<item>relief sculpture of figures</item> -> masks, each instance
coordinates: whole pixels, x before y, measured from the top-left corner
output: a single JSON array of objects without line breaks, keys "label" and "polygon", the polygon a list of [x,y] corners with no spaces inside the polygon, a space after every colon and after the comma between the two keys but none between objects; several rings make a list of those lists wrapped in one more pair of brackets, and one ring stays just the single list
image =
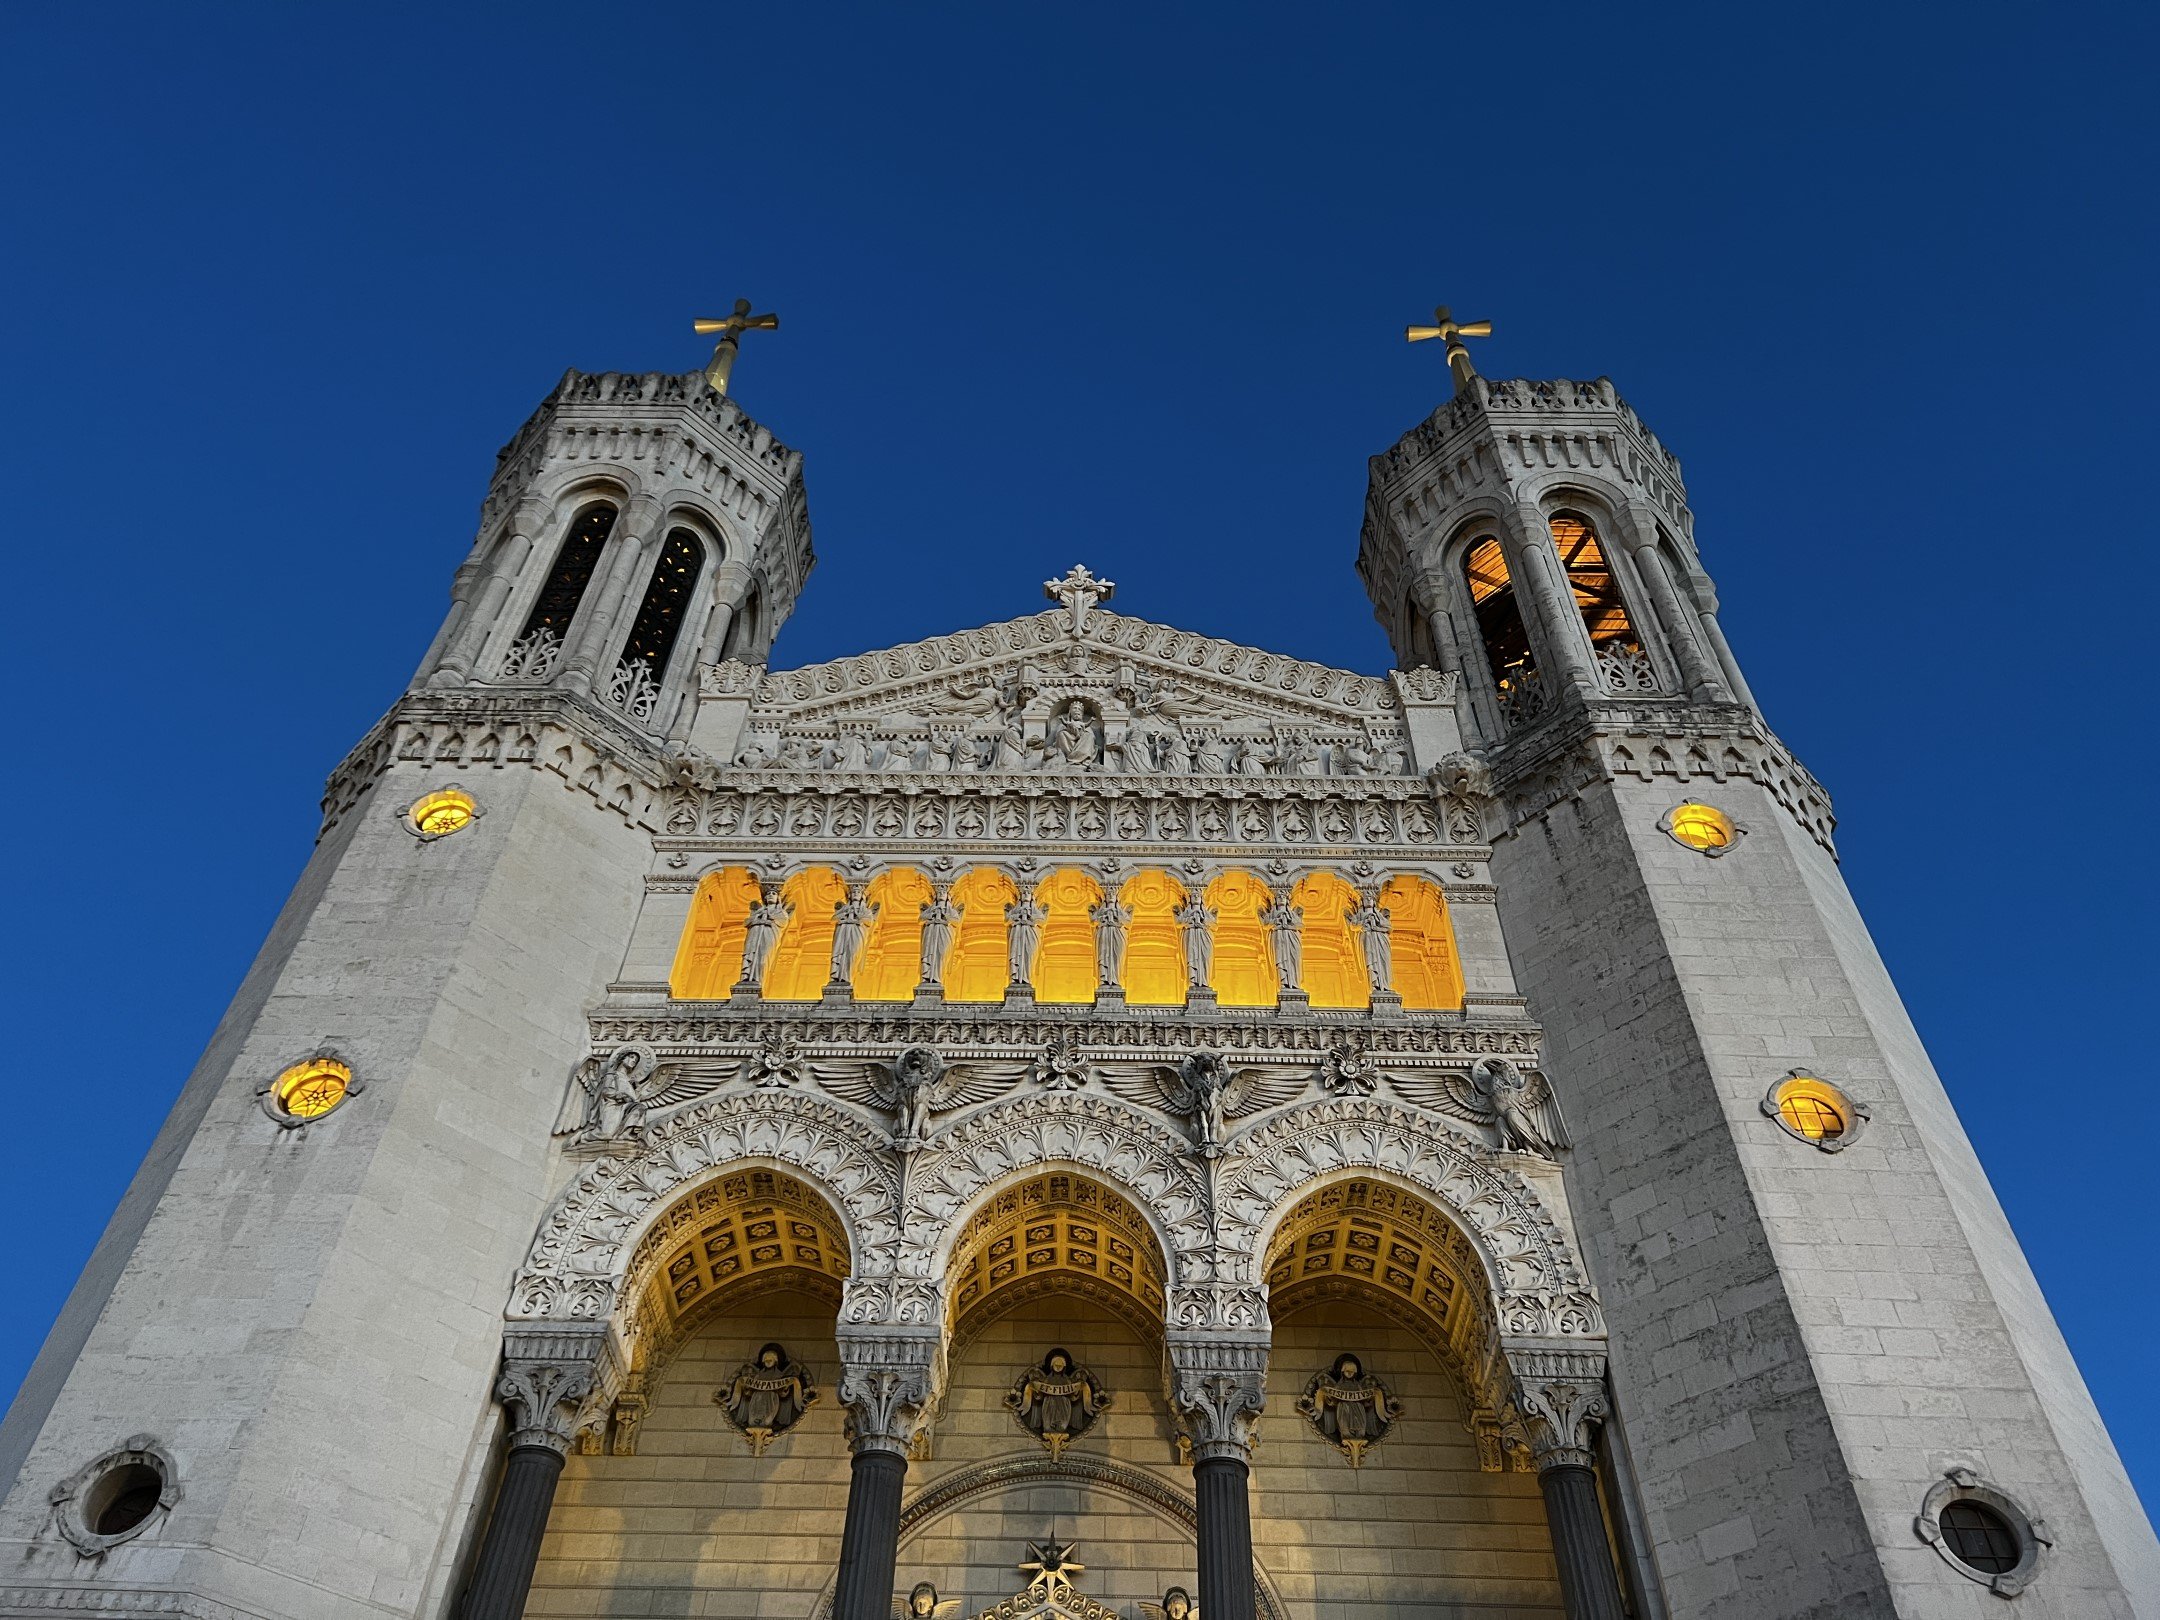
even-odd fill
[{"label": "relief sculpture of figures", "polygon": [[1373,896],[1368,895],[1348,915],[1348,921],[1360,932],[1370,987],[1375,997],[1390,992],[1392,977],[1391,917]]},{"label": "relief sculpture of figures", "polygon": [[1451,1070],[1423,1073],[1408,1071],[1389,1075],[1393,1086],[1413,1103],[1490,1129],[1500,1150],[1526,1152],[1549,1158],[1571,1145],[1558,1102],[1546,1077],[1538,1072],[1525,1073],[1505,1058],[1491,1057],[1481,1059],[1467,1074]]},{"label": "relief sculpture of figures", "polygon": [[782,901],[761,898],[760,902],[751,906],[745,926],[744,952],[742,974],[735,988],[738,993],[758,991],[762,986],[764,971],[779,932],[792,914],[792,907]]},{"label": "relief sculpture of figures", "polygon": [[1206,988],[1212,968],[1213,946],[1213,926],[1217,917],[1217,912],[1196,899],[1176,909],[1174,915],[1181,928],[1190,986],[1194,989]]},{"label": "relief sculpture of figures", "polygon": [[1133,910],[1113,899],[1106,899],[1089,908],[1089,914],[1096,927],[1098,981],[1101,988],[1115,988],[1121,985],[1121,972],[1127,929]]},{"label": "relief sculpture of figures", "polygon": [[1285,897],[1260,910],[1259,919],[1268,927],[1271,950],[1280,988],[1285,991],[1302,990],[1302,909]]},{"label": "relief sculpture of figures", "polygon": [[878,908],[863,897],[863,886],[851,883],[847,889],[847,898],[837,906],[831,956],[831,982],[836,985],[851,984],[856,961],[866,936],[867,926]]},{"label": "relief sculpture of figures", "polygon": [[1085,771],[1094,768],[1101,761],[1103,740],[1100,726],[1091,715],[1085,701],[1075,698],[1068,702],[1057,718],[1053,730],[1054,745],[1059,766],[1068,771]]},{"label": "relief sculpture of figures", "polygon": [[1035,962],[1040,940],[1041,927],[1049,911],[1035,900],[1033,890],[1023,891],[1018,901],[1004,907],[1009,927],[1008,944],[1010,983],[1014,986],[1032,986]]},{"label": "relief sculpture of figures", "polygon": [[1053,1458],[1060,1456],[1065,1445],[1086,1432],[1112,1400],[1091,1372],[1076,1363],[1062,1347],[1050,1349],[1038,1366],[1022,1373],[1004,1401],[1022,1427],[1046,1444]]},{"label": "relief sculpture of figures", "polygon": [[766,1343],[752,1361],[740,1367],[728,1385],[713,1397],[729,1421],[747,1436],[753,1455],[762,1455],[772,1440],[794,1426],[818,1397],[809,1369],[797,1362],[777,1343]]},{"label": "relief sculpture of figures", "polygon": [[1353,1468],[1360,1467],[1365,1449],[1387,1436],[1402,1408],[1380,1379],[1365,1372],[1358,1357],[1347,1353],[1339,1355],[1328,1370],[1313,1375],[1296,1406],[1316,1431],[1344,1452]]},{"label": "relief sculpture of figures", "polygon": [[1160,1603],[1142,1601],[1139,1606],[1144,1620],[1197,1620],[1199,1609],[1185,1588],[1173,1585],[1165,1591]]},{"label": "relief sculpture of figures", "polygon": [[954,926],[960,918],[960,908],[951,903],[949,886],[939,886],[931,901],[921,906],[922,935],[920,981],[924,987],[939,987],[942,983],[942,967],[950,946]]}]

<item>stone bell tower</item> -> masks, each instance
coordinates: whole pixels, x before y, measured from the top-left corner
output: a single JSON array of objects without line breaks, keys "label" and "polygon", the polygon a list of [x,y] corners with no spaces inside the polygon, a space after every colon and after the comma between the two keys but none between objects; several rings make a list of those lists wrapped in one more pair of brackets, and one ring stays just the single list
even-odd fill
[{"label": "stone bell tower", "polygon": [[[1483,795],[1494,878],[1517,980],[1549,1042],[1551,1076],[1578,1142],[1566,1175],[1589,1266],[1610,1322],[1612,1390],[1674,1612],[1690,1614],[1990,1614],[1990,1586],[2034,1616],[2160,1615],[2160,1549],[1997,1201],[1840,877],[1827,795],[1764,723],[1719,625],[1676,458],[1605,381],[1489,381],[1463,358],[1455,398],[1373,460],[1358,565],[1400,662],[1456,674],[1466,752],[1442,769]],[[1957,1514],[1988,1516],[2008,1538],[1998,1556],[1958,1556]]]},{"label": "stone bell tower", "polygon": [[640,903],[671,749],[691,730],[700,666],[761,664],[813,561],[800,457],[695,374],[569,374],[501,452],[449,615],[413,682],[329,780],[318,847],[86,1269],[0,1431],[0,1616],[76,1611],[235,1616],[446,1614],[491,1487],[504,1289],[552,1195],[562,1076],[589,1048],[585,1012],[616,972]]}]

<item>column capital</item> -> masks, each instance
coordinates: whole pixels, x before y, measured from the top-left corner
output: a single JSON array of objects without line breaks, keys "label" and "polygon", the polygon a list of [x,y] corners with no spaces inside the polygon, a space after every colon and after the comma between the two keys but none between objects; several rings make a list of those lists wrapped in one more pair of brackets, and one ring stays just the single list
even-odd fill
[{"label": "column capital", "polygon": [[920,1433],[927,1427],[941,1396],[946,1369],[943,1337],[940,1331],[882,1326],[842,1330],[837,1341],[843,1368],[836,1392],[846,1411],[846,1429],[853,1452],[884,1451],[905,1458]]},{"label": "column capital", "polygon": [[1176,1421],[1190,1442],[1195,1462],[1224,1457],[1248,1463],[1252,1451],[1256,1421],[1264,1406],[1269,1339],[1234,1333],[1172,1333],[1165,1341],[1166,1393]]},{"label": "column capital", "polygon": [[540,1329],[514,1328],[506,1334],[501,1372],[494,1390],[511,1420],[510,1447],[540,1446],[566,1456],[578,1432],[605,1409],[620,1381],[620,1362],[606,1324],[555,1324]]},{"label": "column capital", "polygon": [[1595,1430],[1612,1412],[1606,1386],[1607,1356],[1599,1349],[1506,1346],[1503,1351],[1514,1383],[1514,1401],[1539,1472],[1558,1467],[1592,1468]]}]

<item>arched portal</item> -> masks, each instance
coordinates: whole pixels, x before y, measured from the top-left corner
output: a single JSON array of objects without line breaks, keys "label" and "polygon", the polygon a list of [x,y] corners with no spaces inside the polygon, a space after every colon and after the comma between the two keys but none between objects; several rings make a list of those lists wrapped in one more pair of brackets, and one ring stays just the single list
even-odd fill
[{"label": "arched portal", "polygon": [[1096,1301],[1149,1340],[1160,1337],[1168,1278],[1166,1259],[1145,1216],[1121,1193],[1085,1175],[1058,1169],[992,1192],[961,1228],[948,1265],[947,1306],[952,1341],[956,1346],[1008,1311],[1053,1295],[1070,1295]]},{"label": "arched portal", "polygon": [[1128,1003],[1136,1005],[1184,1005],[1189,981],[1181,929],[1174,912],[1187,901],[1185,888],[1166,872],[1151,869],[1134,874],[1120,889],[1121,902],[1132,909],[1122,972]]},{"label": "arched portal", "polygon": [[809,867],[792,875],[783,886],[781,899],[793,908],[774,945],[763,979],[763,999],[777,1001],[816,1001],[829,979],[838,905],[846,896],[845,884],[837,873],[826,867]]},{"label": "arched portal", "polygon": [[958,1002],[1002,1002],[1009,979],[1006,907],[1016,901],[1019,893],[1010,878],[995,868],[975,868],[964,874],[952,887],[953,900],[962,910],[942,973],[946,1000]]},{"label": "arched portal", "polygon": [[1391,879],[1381,888],[1380,905],[1389,913],[1391,925],[1392,988],[1400,995],[1405,1009],[1459,1009],[1463,1003],[1463,983],[1452,930],[1441,889],[1427,880],[1403,874]]},{"label": "arched portal", "polygon": [[670,996],[680,999],[708,1000],[727,998],[741,975],[746,925],[751,907],[760,901],[758,881],[743,867],[730,867],[708,874],[700,881],[670,975]]},{"label": "arched portal", "polygon": [[923,926],[920,909],[932,900],[932,888],[925,875],[910,867],[894,867],[870,883],[865,898],[877,909],[854,969],[853,992],[856,1000],[905,1001],[913,996],[920,975]]},{"label": "arched portal", "polygon": [[1034,975],[1034,987],[1039,1003],[1086,1003],[1094,1001],[1098,982],[1095,928],[1090,911],[1102,898],[1101,886],[1086,873],[1070,867],[1055,871],[1037,885],[1036,898],[1047,910]]},{"label": "arched portal", "polygon": [[1205,905],[1216,913],[1210,983],[1221,1006],[1266,1007],[1277,1005],[1279,987],[1266,927],[1258,915],[1274,898],[1270,890],[1248,872],[1231,870],[1214,879],[1205,892]]},{"label": "arched portal", "polygon": [[1361,944],[1347,917],[1358,904],[1357,892],[1344,880],[1331,872],[1315,872],[1300,880],[1293,891],[1293,901],[1302,911],[1302,979],[1313,1007],[1360,1009],[1370,1006],[1370,988]]}]

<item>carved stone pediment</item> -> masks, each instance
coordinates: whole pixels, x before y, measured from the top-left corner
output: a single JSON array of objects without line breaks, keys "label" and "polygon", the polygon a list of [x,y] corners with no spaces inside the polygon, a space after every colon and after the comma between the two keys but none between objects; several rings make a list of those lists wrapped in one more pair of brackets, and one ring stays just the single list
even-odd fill
[{"label": "carved stone pediment", "polygon": [[1052,611],[762,677],[757,681],[736,764],[789,770],[1290,776],[1407,775],[1409,748],[1400,698],[1389,680],[1311,663],[1096,608],[1084,614]]}]

